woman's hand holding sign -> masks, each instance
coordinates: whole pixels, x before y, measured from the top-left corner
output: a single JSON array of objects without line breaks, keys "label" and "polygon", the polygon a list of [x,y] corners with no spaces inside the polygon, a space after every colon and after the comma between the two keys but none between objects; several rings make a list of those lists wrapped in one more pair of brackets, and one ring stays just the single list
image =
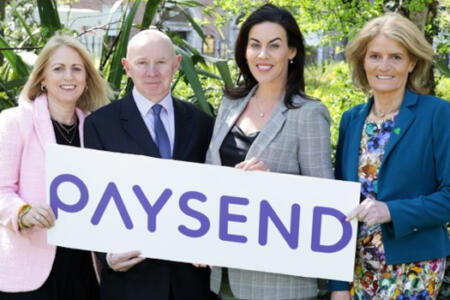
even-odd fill
[{"label": "woman's hand holding sign", "polygon": [[346,221],[350,221],[356,217],[360,222],[366,222],[370,226],[377,224],[387,223],[391,221],[391,216],[387,204],[381,201],[378,201],[373,199],[367,198],[359,205],[347,216]]},{"label": "woman's hand holding sign", "polygon": [[269,171],[269,170],[264,163],[264,162],[254,157],[251,157],[253,158],[241,162],[235,165],[235,168],[246,170],[254,170],[265,171]]}]

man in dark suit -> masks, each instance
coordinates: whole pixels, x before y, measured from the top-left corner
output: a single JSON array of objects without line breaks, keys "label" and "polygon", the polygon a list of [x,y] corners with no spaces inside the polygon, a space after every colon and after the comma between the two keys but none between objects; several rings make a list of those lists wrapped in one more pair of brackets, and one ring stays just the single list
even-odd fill
[{"label": "man in dark suit", "polygon": [[[127,57],[121,60],[128,76],[134,81],[134,88],[131,94],[96,111],[86,118],[84,130],[85,146],[89,148],[116,152],[137,154],[156,157],[203,163],[212,133],[213,119],[193,105],[179,100],[172,97],[170,91],[171,82],[181,60],[181,56],[175,54],[172,42],[166,35],[156,30],[143,30],[130,40],[127,51]],[[209,278],[210,272],[208,268],[197,268],[190,264],[143,258],[138,250],[125,253],[113,254],[98,253],[97,255],[102,264],[101,281],[101,299],[132,299],[167,300],[193,299],[197,300],[215,299],[209,288]],[[158,175],[148,170],[149,177]]]}]

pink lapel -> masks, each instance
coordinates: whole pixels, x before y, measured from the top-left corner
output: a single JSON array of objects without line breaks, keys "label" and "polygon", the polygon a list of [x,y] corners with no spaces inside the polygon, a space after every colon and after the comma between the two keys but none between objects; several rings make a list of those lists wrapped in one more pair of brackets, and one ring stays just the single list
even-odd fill
[{"label": "pink lapel", "polygon": [[84,138],[83,132],[84,124],[84,120],[86,116],[86,115],[81,109],[77,108],[76,107],[76,112],[79,122],[79,127],[80,145],[82,149],[84,146]]},{"label": "pink lapel", "polygon": [[36,132],[37,135],[42,148],[43,148],[45,152],[45,145],[48,143],[56,143],[56,140],[52,125],[51,120],[50,114],[48,109],[47,98],[45,94],[42,94],[36,98],[33,103],[33,121]]}]

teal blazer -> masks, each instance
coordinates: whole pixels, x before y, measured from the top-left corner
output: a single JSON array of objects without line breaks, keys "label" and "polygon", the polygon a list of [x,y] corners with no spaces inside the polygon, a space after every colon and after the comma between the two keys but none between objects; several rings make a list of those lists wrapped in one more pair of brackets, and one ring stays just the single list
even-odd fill
[{"label": "teal blazer", "polygon": [[[378,200],[386,202],[393,221],[381,225],[387,264],[400,264],[446,257],[450,252],[450,239],[445,224],[450,221],[450,103],[442,99],[428,95],[423,95],[407,90],[384,154],[379,171],[378,186]],[[373,97],[367,103],[356,106],[345,112],[341,119],[336,157],[335,179],[358,182],[359,151],[364,122],[373,103]],[[330,290],[348,290],[348,284],[332,281],[329,286]]]}]

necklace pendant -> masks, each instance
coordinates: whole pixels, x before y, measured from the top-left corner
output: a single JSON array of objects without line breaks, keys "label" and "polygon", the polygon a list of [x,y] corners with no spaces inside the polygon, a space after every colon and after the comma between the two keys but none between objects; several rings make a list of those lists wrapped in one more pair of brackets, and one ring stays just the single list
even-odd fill
[{"label": "necklace pendant", "polygon": [[259,116],[261,117],[259,118],[264,118],[265,114],[266,113],[260,112]]}]

